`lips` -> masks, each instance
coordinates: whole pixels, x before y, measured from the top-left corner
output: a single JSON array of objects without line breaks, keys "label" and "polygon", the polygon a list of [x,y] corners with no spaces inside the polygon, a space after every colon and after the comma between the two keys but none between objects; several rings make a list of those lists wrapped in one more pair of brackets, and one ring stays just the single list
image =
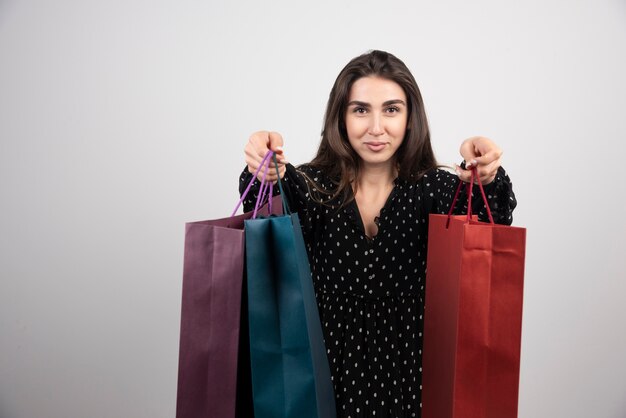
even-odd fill
[{"label": "lips", "polygon": [[366,142],[365,145],[372,151],[377,152],[382,150],[386,147],[387,143],[383,142],[372,141],[370,142]]}]

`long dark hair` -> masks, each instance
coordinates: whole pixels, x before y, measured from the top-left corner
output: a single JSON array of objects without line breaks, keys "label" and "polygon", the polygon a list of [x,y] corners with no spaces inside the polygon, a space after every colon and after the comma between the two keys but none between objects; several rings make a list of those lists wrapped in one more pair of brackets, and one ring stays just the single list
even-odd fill
[{"label": "long dark hair", "polygon": [[[390,53],[378,50],[372,50],[351,60],[340,72],[331,90],[326,110],[321,140],[316,156],[309,164],[322,171],[332,179],[336,179],[336,188],[330,194],[330,200],[341,195],[343,202],[342,206],[350,200],[352,183],[359,178],[361,167],[361,159],[350,145],[345,124],[345,116],[351,88],[354,82],[363,77],[376,76],[396,82],[404,90],[408,103],[408,125],[404,140],[394,156],[399,178],[409,180],[420,178],[425,172],[437,166],[436,160],[431,146],[429,128],[420,91],[412,74],[402,61]],[[314,189],[327,195],[330,193],[311,183]]]}]

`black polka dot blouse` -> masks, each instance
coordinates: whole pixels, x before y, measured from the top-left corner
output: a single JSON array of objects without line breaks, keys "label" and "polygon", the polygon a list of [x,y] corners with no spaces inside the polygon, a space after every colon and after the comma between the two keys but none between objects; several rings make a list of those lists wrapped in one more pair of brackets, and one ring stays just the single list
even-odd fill
[{"label": "black polka dot blouse", "polygon": [[[428,214],[433,213],[448,213],[459,180],[457,176],[441,169],[432,170],[416,181],[396,179],[394,187],[377,219],[378,231],[375,237],[367,238],[355,199],[342,207],[340,197],[324,205],[311,198],[316,192],[307,183],[304,174],[322,188],[331,191],[335,183],[317,169],[305,164],[296,168],[288,163],[283,185],[291,210],[298,212],[308,253],[335,393],[338,417],[420,417],[423,325],[428,229]],[[485,187],[495,223],[511,224],[516,201],[509,178],[501,167],[494,181]],[[474,187],[473,212],[487,222],[487,217],[479,189]],[[253,210],[260,181],[256,181],[244,204],[245,211]],[[467,212],[467,196],[462,192],[454,212],[458,214]],[[253,175],[246,170],[240,175],[240,193],[244,190]]]}]

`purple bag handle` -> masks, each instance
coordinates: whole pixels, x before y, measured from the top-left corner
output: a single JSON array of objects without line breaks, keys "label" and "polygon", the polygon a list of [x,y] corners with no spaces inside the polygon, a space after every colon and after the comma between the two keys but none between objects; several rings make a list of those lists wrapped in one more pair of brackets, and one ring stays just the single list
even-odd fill
[{"label": "purple bag handle", "polygon": [[[256,201],[255,208],[253,214],[252,219],[255,219],[257,215],[258,209],[262,206],[261,202],[265,201],[265,197],[268,193],[268,187],[271,191],[274,188],[270,185],[270,181],[265,181],[272,161],[268,159],[265,168],[261,182],[261,186],[260,189],[259,194]],[[269,211],[271,215],[271,207],[269,207]],[[268,153],[270,154],[273,152],[271,151]],[[271,204],[271,198],[270,200],[270,206]]]},{"label": "purple bag handle", "polygon": [[256,202],[252,219],[256,218],[259,208],[263,206],[266,198],[269,194],[268,208],[271,215],[272,211],[272,207],[273,187],[266,179],[272,161],[271,157],[275,154],[271,151],[268,151],[252,177],[231,215],[233,217],[245,199],[250,190],[252,185],[263,167],[265,167],[261,181],[261,187]]}]

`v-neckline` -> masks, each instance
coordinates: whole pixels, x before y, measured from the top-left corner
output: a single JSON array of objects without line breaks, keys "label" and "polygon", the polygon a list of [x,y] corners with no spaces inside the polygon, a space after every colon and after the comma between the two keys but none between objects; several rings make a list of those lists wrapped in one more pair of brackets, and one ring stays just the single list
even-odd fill
[{"label": "v-neckline", "polygon": [[396,178],[393,182],[393,186],[384,204],[379,211],[378,215],[373,219],[377,226],[377,231],[375,235],[371,237],[367,235],[365,225],[356,199],[356,195],[352,191],[352,200],[351,205],[352,205],[357,223],[360,228],[362,234],[366,239],[369,243],[373,243],[379,235],[381,231],[381,227],[380,220],[383,214],[390,204],[395,194],[397,189],[398,179]]}]

